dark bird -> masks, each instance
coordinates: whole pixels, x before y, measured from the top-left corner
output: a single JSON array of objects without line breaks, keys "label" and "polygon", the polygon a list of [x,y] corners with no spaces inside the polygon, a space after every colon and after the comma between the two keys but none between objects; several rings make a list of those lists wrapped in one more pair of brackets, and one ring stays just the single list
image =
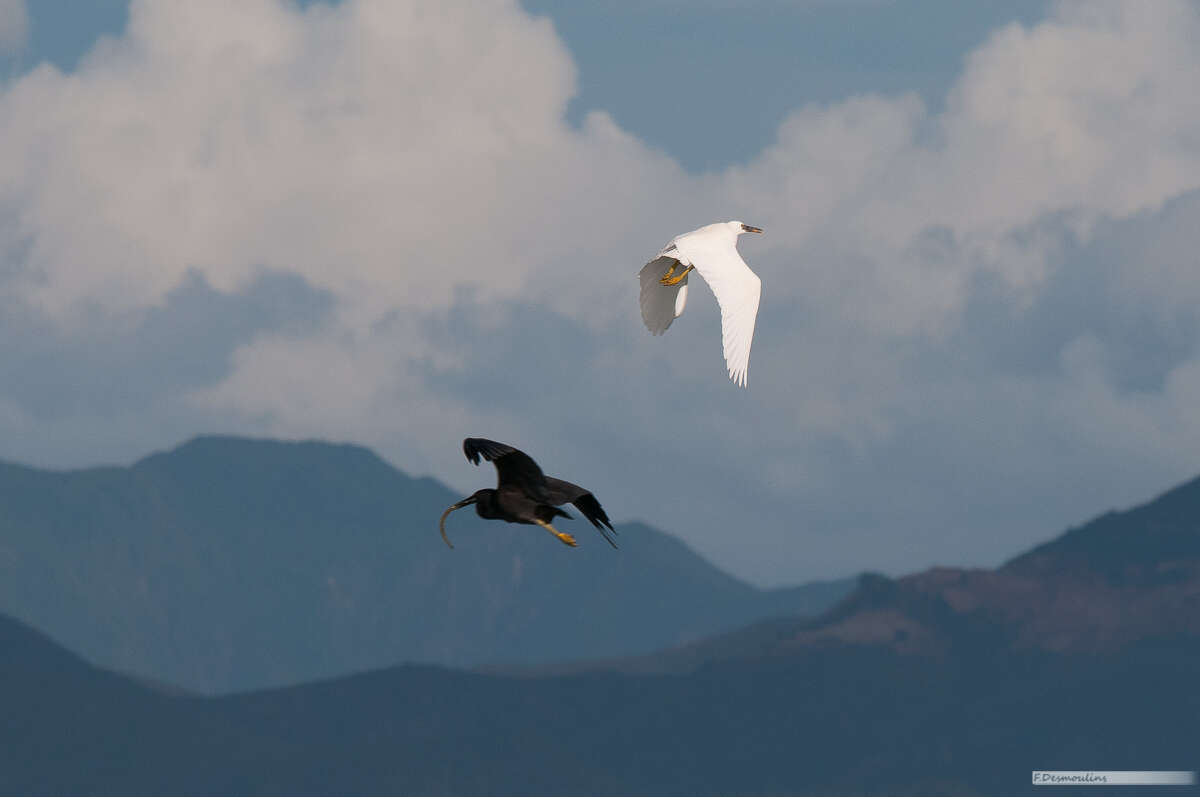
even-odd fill
[{"label": "dark bird", "polygon": [[464,455],[475,465],[479,465],[481,457],[495,465],[498,473],[497,489],[482,489],[446,509],[438,523],[441,534],[448,547],[453,548],[446,534],[444,521],[452,511],[474,504],[478,515],[486,519],[500,519],[508,522],[541,526],[565,544],[574,547],[578,544],[572,535],[560,532],[550,524],[555,517],[572,518],[557,506],[570,502],[595,526],[610,545],[617,547],[609,532],[615,532],[606,513],[592,493],[579,486],[544,474],[536,462],[525,453],[508,445],[480,438],[466,438],[463,442]]}]

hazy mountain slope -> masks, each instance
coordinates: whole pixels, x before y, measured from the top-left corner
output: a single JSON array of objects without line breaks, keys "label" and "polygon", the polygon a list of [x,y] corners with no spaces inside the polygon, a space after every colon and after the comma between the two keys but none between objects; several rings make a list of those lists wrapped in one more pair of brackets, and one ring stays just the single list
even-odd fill
[{"label": "hazy mountain slope", "polygon": [[[325,794],[488,795],[864,795],[968,797],[1029,793],[1032,769],[1197,769],[1200,732],[1200,628],[1196,627],[1197,562],[1188,545],[1149,546],[1157,552],[1124,560],[1104,552],[1166,532],[1186,539],[1200,527],[1200,510],[1185,500],[1123,512],[1124,526],[1087,524],[1052,543],[993,572],[938,569],[897,580],[867,575],[850,597],[816,620],[780,619],[617,667],[609,665],[554,675],[503,676],[407,666],[283,689],[215,698],[176,696],[91,668],[12,620],[0,619],[0,793],[123,795],[175,794],[316,795]],[[1140,794],[1143,790],[1106,787],[1105,795]],[[1112,610],[1120,603],[1145,608],[1134,612]]]},{"label": "hazy mountain slope", "polygon": [[1103,655],[1127,645],[1162,638],[1200,638],[1200,478],[1180,486],[1143,505],[1123,512],[1109,512],[992,570],[939,567],[893,580],[875,573],[862,576],[856,589],[836,606],[818,617],[782,617],[650,655],[592,665],[574,662],[568,669],[575,672],[594,666],[633,672],[680,672],[731,659],[794,655],[797,651],[841,644],[882,646],[902,654],[941,655],[970,643],[995,644],[998,639],[1013,650],[1042,650]]},{"label": "hazy mountain slope", "polygon": [[590,795],[1010,795],[1025,792],[1032,768],[1194,768],[1200,725],[1200,698],[1192,686],[1200,664],[1200,646],[1194,638],[1144,641],[1101,657],[970,645],[936,656],[900,654],[885,647],[836,645],[765,658],[742,658],[672,677],[594,672],[565,677],[501,677],[408,666],[281,690],[216,698],[173,697],[80,664],[6,618],[0,618],[0,698],[6,712],[0,727],[0,794],[176,795],[364,794],[447,795],[585,794]]},{"label": "hazy mountain slope", "polygon": [[[698,637],[775,614],[822,610],[851,588],[848,581],[764,592],[724,574],[672,537],[639,524],[620,526],[621,551],[614,551],[582,520],[565,523],[582,541],[578,549],[566,549],[535,528],[479,521],[469,510],[452,515],[449,531],[459,547],[447,550],[436,531],[437,517],[458,496],[432,480],[408,478],[366,449],[354,446],[205,437],[124,468],[99,468],[59,473],[0,463],[0,609],[37,626],[99,663],[209,692],[291,683],[409,661],[452,663],[533,662],[631,654]],[[601,496],[612,515],[620,516],[620,496]],[[480,485],[492,482],[495,471],[489,466],[478,471]]]},{"label": "hazy mountain slope", "polygon": [[1126,511],[1110,511],[1079,527],[1071,529],[1057,538],[1013,559],[1003,569],[1015,571],[1029,571],[1045,566],[1080,566],[1116,579],[1131,567],[1158,566],[1169,561],[1200,560],[1200,477],[1176,487],[1145,504]]}]

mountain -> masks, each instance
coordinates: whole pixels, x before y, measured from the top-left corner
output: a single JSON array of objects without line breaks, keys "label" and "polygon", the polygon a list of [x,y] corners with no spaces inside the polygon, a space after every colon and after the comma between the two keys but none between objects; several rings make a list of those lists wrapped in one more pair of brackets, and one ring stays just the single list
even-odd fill
[{"label": "mountain", "polygon": [[[0,794],[282,794],[515,795],[519,794],[796,796],[1003,797],[1028,791],[1032,769],[1198,769],[1200,728],[1200,630],[1195,626],[1198,558],[1189,541],[1200,532],[1200,511],[1192,502],[1200,483],[1191,483],[1139,509],[1104,516],[993,571],[938,569],[896,580],[867,574],[849,597],[816,619],[782,618],[645,658],[522,675],[454,671],[414,664],[280,689],[215,698],[185,695],[94,668],[14,620],[0,617]],[[1145,790],[1107,787],[1105,795],[1143,794]]]},{"label": "mountain", "polygon": [[[428,478],[410,478],[362,447],[311,442],[294,443],[226,437],[202,437],[129,466],[53,472],[0,462],[0,610],[28,622],[104,666],[206,692],[248,690],[334,676],[413,660],[462,666],[620,656],[653,650],[778,614],[817,613],[843,597],[854,585],[848,580],[777,590],[759,590],[718,570],[673,537],[637,523],[620,525],[619,551],[614,551],[578,519],[573,525],[581,547],[568,550],[533,528],[479,520],[470,511],[453,514],[449,528],[458,548],[447,550],[435,529],[441,510],[461,497]],[[610,514],[620,513],[619,496],[603,496]],[[495,478],[489,466],[478,471],[481,484]]]},{"label": "mountain", "polygon": [[1045,651],[1083,655],[1107,655],[1131,645],[1173,638],[1200,639],[1200,482],[1200,478],[1175,488],[1144,505],[1124,512],[1109,512],[1019,556],[995,570],[939,567],[893,580],[880,574],[863,574],[855,590],[829,611],[816,617],[778,617],[722,635],[647,655],[601,664],[576,663],[541,669],[545,672],[578,672],[592,667],[617,668],[627,672],[660,673],[689,671],[720,661],[786,656],[836,645],[874,645],[900,655],[940,656],[996,648],[1017,652]]},{"label": "mountain", "polygon": [[1069,530],[1059,537],[1017,557],[1006,565],[1006,569],[1029,572],[1059,569],[1086,569],[1113,580],[1173,563],[1200,559],[1200,477],[1172,489],[1146,504],[1124,512],[1110,511],[1080,527]]},{"label": "mountain", "polygon": [[[1177,638],[1134,644],[1104,657],[999,648],[951,656],[905,655],[873,646],[830,646],[781,657],[735,659],[670,676],[601,672],[527,679],[408,666],[271,691],[212,698],[167,694],[44,649],[44,641],[24,630],[35,651],[25,655],[0,618],[0,706],[0,793],[28,795],[322,795],[515,795],[532,794],[850,797],[1008,797],[1026,790],[1031,769],[1194,769],[1200,735],[1200,700],[1194,688],[1200,657],[1198,640]],[[1106,795],[1142,793],[1110,787]]]}]

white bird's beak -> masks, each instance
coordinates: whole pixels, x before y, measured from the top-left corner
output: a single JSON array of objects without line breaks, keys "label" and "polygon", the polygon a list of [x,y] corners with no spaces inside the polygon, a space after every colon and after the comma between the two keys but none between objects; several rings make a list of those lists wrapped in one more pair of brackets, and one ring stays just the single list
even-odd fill
[{"label": "white bird's beak", "polygon": [[762,229],[754,226],[747,225],[743,223],[742,226],[742,232],[758,233],[762,233],[764,231]]}]

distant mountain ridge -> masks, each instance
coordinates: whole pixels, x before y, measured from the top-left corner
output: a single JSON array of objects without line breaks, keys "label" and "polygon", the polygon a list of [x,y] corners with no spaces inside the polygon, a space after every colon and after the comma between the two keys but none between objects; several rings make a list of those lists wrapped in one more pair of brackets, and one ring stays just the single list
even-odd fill
[{"label": "distant mountain ridge", "polygon": [[1004,566],[1006,570],[1029,572],[1043,569],[1048,565],[1060,568],[1069,563],[1083,566],[1112,578],[1131,572],[1128,568],[1156,568],[1167,562],[1200,559],[1200,476],[1175,487],[1146,503],[1125,511],[1109,511],[1081,526],[1073,528],[1056,538],[1016,557]]},{"label": "distant mountain ridge", "polygon": [[[246,795],[403,794],[415,797],[470,794],[743,795],[750,797],[1006,797],[1029,790],[1032,768],[1197,769],[1200,726],[1198,588],[1193,538],[1200,530],[1200,481],[1127,512],[1109,513],[991,571],[938,568],[900,579],[865,574],[851,595],[817,618],[782,617],[657,654],[510,676],[407,665],[288,688],[214,698],[182,695],[93,667],[19,623],[0,615],[0,793],[31,795]],[[1104,794],[1117,797],[1145,791],[1109,786]]]},{"label": "distant mountain ridge", "polygon": [[[852,588],[850,580],[779,590],[760,590],[721,572],[676,539],[641,524],[621,524],[621,551],[613,551],[578,520],[573,525],[582,545],[570,551],[526,527],[481,521],[464,511],[453,518],[457,550],[446,550],[435,529],[438,515],[460,497],[432,479],[407,477],[364,447],[207,436],[132,464],[56,473],[0,462],[0,610],[32,624],[101,665],[212,693],[304,682],[413,660],[463,666],[500,662],[534,663],[645,652],[779,614],[819,613]],[[609,511],[619,518],[619,497],[605,497]]]},{"label": "distant mountain ridge", "polygon": [[580,662],[543,671],[582,671],[591,668],[615,668],[629,672],[682,672],[729,659],[789,656],[834,645],[874,645],[902,655],[943,656],[989,645],[1009,652],[1038,650],[1083,655],[1107,654],[1131,645],[1163,638],[1200,638],[1200,479],[1194,479],[1128,511],[1110,511],[1016,557],[995,570],[939,567],[896,579],[877,574],[862,574],[855,590],[828,611],[817,617],[779,617],[708,639],[629,659],[592,664]]}]

